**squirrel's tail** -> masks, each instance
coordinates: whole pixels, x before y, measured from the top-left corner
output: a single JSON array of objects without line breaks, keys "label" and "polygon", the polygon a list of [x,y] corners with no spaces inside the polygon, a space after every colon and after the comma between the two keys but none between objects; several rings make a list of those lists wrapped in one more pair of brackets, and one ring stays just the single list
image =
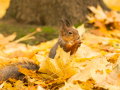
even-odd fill
[{"label": "squirrel's tail", "polygon": [[[10,78],[21,79],[21,76],[25,76],[21,73],[17,71],[19,70],[18,64],[19,65],[23,67],[21,68],[26,68],[32,70],[38,70],[39,69],[39,65],[37,65],[34,61],[30,59],[25,59],[27,60],[23,60],[21,63],[21,61],[16,63],[12,65],[10,64],[11,65],[6,65],[1,68],[0,69],[0,81],[5,81],[9,79]],[[22,77],[22,78],[23,78],[24,77]]]}]

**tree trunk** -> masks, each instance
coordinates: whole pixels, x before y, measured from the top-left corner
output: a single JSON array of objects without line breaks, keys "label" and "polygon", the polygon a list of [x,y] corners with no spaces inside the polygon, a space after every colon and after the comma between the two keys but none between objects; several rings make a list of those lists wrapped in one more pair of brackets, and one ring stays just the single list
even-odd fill
[{"label": "tree trunk", "polygon": [[5,17],[4,15],[4,19],[9,18],[13,18],[17,20],[19,22],[32,24],[47,25],[59,25],[60,23],[60,19],[63,18],[67,18],[72,24],[76,24],[81,22],[82,23],[86,21],[86,15],[90,13],[90,9],[89,11],[87,7],[90,6],[95,6],[95,8],[98,4],[101,5],[102,8],[106,10],[109,10],[105,5],[102,0],[11,0],[10,5],[10,6],[7,11]]}]

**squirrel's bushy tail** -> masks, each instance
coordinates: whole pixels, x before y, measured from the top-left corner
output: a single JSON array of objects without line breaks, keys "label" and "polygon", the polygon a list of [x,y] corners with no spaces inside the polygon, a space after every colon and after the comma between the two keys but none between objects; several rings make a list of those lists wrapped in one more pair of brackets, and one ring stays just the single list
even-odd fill
[{"label": "squirrel's bushy tail", "polygon": [[22,68],[26,68],[32,70],[38,70],[39,69],[39,65],[37,65],[33,60],[26,58],[28,59],[24,59],[21,61],[19,61],[14,64],[6,65],[1,68],[0,69],[0,81],[5,81],[9,79],[10,78],[20,79],[21,76],[24,76],[22,73],[18,72],[19,68],[18,65],[22,66]]}]

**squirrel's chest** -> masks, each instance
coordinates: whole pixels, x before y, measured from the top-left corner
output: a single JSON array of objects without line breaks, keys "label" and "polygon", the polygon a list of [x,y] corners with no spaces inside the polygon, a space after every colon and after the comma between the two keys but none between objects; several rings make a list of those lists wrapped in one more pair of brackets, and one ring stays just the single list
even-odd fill
[{"label": "squirrel's chest", "polygon": [[63,48],[65,52],[70,52],[70,56],[71,55],[75,54],[78,48],[77,46],[76,48],[74,44],[72,45],[68,43],[67,42]]},{"label": "squirrel's chest", "polygon": [[67,42],[62,39],[58,39],[60,40],[58,41],[61,48],[64,48],[62,49],[66,52],[70,52],[70,55],[74,54],[77,50],[78,48],[78,46],[77,48],[75,44],[71,44]]}]

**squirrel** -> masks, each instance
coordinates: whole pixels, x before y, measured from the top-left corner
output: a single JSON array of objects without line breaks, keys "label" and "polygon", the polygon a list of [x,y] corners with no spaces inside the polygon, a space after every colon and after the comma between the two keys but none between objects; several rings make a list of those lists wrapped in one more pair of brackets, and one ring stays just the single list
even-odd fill
[{"label": "squirrel", "polygon": [[63,19],[62,21],[61,19],[62,25],[62,26],[59,32],[59,38],[57,42],[51,49],[49,55],[50,58],[54,59],[55,55],[56,55],[56,51],[59,45],[62,49],[63,48],[64,51],[66,52],[70,52],[70,55],[76,54],[75,53],[77,50],[79,46],[80,48],[80,46],[82,42],[81,42],[79,34],[77,30],[73,28],[72,27],[68,20],[66,18],[64,23]]},{"label": "squirrel", "polygon": [[[49,58],[55,59],[54,58],[56,54],[56,51],[59,45],[65,52],[70,52],[70,55],[76,54],[75,53],[80,46],[82,42],[81,43],[80,37],[77,30],[73,28],[72,27],[70,23],[69,24],[68,20],[65,19],[65,23],[63,20],[61,20],[62,24],[62,26],[59,32],[59,38],[57,42],[51,49],[49,53]],[[23,66],[21,67],[33,70],[38,70],[40,68],[39,65],[35,64],[32,59],[31,61],[29,58],[29,60],[22,62],[24,63],[18,62],[16,63],[18,64],[12,65],[7,65],[1,68],[0,71],[0,81],[5,81],[12,77],[16,79],[20,79],[23,74],[19,72],[18,73],[19,68],[18,65]]]}]

